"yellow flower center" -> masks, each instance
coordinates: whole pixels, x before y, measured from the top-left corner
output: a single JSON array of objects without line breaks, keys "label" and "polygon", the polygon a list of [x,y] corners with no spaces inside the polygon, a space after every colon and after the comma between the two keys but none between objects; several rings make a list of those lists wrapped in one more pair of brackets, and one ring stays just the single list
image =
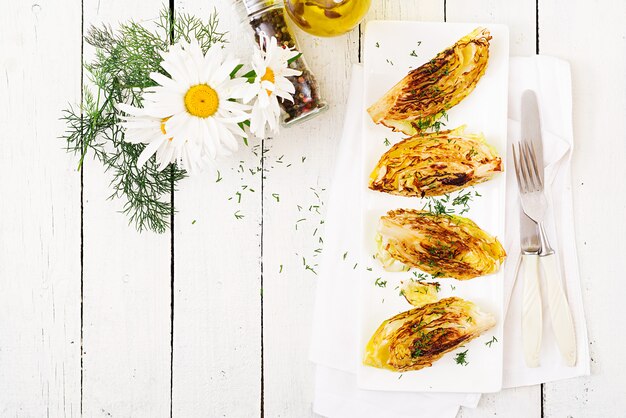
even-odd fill
[{"label": "yellow flower center", "polygon": [[199,84],[189,88],[185,95],[184,99],[185,107],[190,114],[201,118],[206,118],[211,116],[217,112],[219,105],[219,98],[217,92],[206,84]]},{"label": "yellow flower center", "polygon": [[[275,82],[275,74],[273,70],[269,67],[266,67],[266,69],[265,73],[260,80],[264,81],[268,81],[272,83],[273,85]],[[271,91],[266,89],[268,96],[270,96],[272,92]]]},{"label": "yellow flower center", "polygon": [[[162,118],[160,126],[160,129],[163,134],[166,135],[166,130],[165,123],[172,117],[165,117],[167,118]],[[170,141],[174,140],[173,139],[173,137],[171,137],[167,139]]]}]

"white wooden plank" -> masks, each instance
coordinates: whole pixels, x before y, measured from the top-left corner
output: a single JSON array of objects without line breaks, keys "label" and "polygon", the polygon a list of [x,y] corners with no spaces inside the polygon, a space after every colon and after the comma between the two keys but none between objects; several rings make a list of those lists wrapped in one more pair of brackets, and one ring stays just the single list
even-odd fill
[{"label": "white wooden plank", "polygon": [[[170,416],[170,234],[138,233],[129,225],[125,215],[118,213],[124,203],[119,200],[108,201],[110,174],[104,173],[101,164],[91,160],[85,163],[84,182],[84,239],[83,412],[85,416],[134,416],[159,417]],[[132,2],[121,0],[106,1],[86,0],[84,4],[85,29],[91,24],[108,23],[115,29],[119,23],[132,19],[136,21],[157,18],[161,7],[161,1],[147,0]],[[85,45],[85,61],[89,60],[94,51]]]},{"label": "white wooden plank", "polygon": [[[215,417],[220,416],[251,417],[260,415],[261,401],[261,296],[260,292],[261,172],[253,175],[248,171],[260,167],[260,158],[252,154],[252,149],[258,142],[250,139],[250,148],[241,143],[240,152],[217,163],[221,179],[218,183],[216,170],[209,170],[181,183],[179,192],[175,192],[175,201],[178,212],[175,221],[175,285],[173,371],[173,417]],[[252,34],[242,31],[241,19],[234,11],[230,2],[219,1],[177,0],[176,10],[205,18],[216,8],[221,22],[220,29],[230,32],[228,49],[249,62],[252,42]],[[235,216],[236,212],[244,217],[238,220]]]},{"label": "white wooden plank", "polygon": [[[63,0],[54,5],[25,2],[4,3],[0,19],[0,129],[2,133],[2,150],[0,154],[0,323],[0,417],[56,416],[77,417],[80,413],[80,181],[74,158],[64,152],[64,142],[58,138],[64,130],[64,123],[58,119],[69,101],[77,101],[80,95],[80,38],[81,18],[80,1]],[[61,43],[65,47],[63,60],[58,55],[58,47]]]},{"label": "white wooden plank", "polygon": [[[503,23],[509,26],[510,34],[510,55],[533,55],[535,51],[535,36],[536,30],[535,19],[536,9],[535,0],[527,0],[505,3],[494,0],[446,0],[446,21],[451,22]],[[459,417],[476,417],[494,414],[510,417],[541,417],[541,386],[536,386],[504,390],[498,393],[483,395],[477,409],[462,408],[459,413]]]},{"label": "white wooden plank", "polygon": [[[336,147],[340,137],[348,91],[351,64],[358,61],[359,31],[355,30],[347,36],[329,39],[313,37],[297,30],[300,47],[319,82],[322,93],[329,105],[327,112],[303,125],[285,129],[276,137],[266,141],[268,150],[265,166],[269,170],[264,186],[263,251],[264,273],[263,295],[264,309],[264,340],[265,414],[272,417],[298,417],[311,416],[314,379],[313,366],[308,360],[315,279],[315,274],[306,269],[303,259],[314,270],[317,266],[316,249],[323,247],[318,238],[323,235],[324,203],[326,195],[325,189],[330,185]],[[443,2],[402,1],[373,2],[368,19],[443,19]]]},{"label": "white wooden plank", "polygon": [[510,2],[504,2],[496,0],[446,0],[446,21],[451,22],[469,22],[492,23],[500,23],[508,25],[510,33],[510,52],[511,56],[524,55],[534,55],[536,50],[536,29],[535,21],[536,11],[536,5],[535,0],[525,0]]},{"label": "white wooden plank", "polygon": [[622,191],[626,168],[623,161],[626,151],[624,111],[626,107],[626,85],[623,78],[626,71],[626,4],[622,1],[539,1],[540,52],[567,59],[571,65],[573,86],[575,151],[573,155],[573,188],[578,250],[592,361],[591,376],[567,381],[551,383],[544,386],[544,417],[623,417],[626,410],[626,398],[615,394],[623,393],[622,384],[626,371],[626,358],[622,355],[626,339],[616,326],[626,314],[626,307],[623,302],[626,285],[621,278],[626,268],[626,244],[623,239],[618,239],[626,234],[626,224],[622,221],[626,204]]},{"label": "white wooden plank", "polygon": [[335,147],[339,138],[349,83],[350,63],[357,61],[358,33],[350,37],[327,39],[315,39],[298,32],[300,47],[318,80],[323,98],[330,104],[327,112],[302,125],[284,129],[278,136],[266,141],[268,150],[265,166],[268,170],[264,186],[263,248],[264,278],[263,283],[264,323],[263,329],[264,343],[265,414],[272,417],[302,417],[310,415],[314,377],[312,364],[308,361],[310,329],[314,299],[315,273],[305,268],[305,263],[316,271],[319,255],[315,250],[324,247],[318,240],[322,236],[325,188],[329,185]]}]

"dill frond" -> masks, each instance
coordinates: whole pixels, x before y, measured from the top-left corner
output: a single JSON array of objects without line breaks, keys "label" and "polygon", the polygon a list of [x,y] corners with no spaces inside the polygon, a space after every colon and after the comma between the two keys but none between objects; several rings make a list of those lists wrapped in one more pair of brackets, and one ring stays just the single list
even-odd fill
[{"label": "dill frond", "polygon": [[110,199],[117,198],[125,200],[123,212],[138,231],[149,230],[162,233],[168,230],[170,218],[174,211],[169,198],[170,192],[175,189],[178,182],[186,177],[187,173],[173,164],[159,173],[154,156],[139,169],[135,163],[146,145],[129,143],[124,140],[124,131],[120,126],[120,112],[116,107],[116,103],[125,103],[141,108],[143,91],[156,85],[150,77],[150,72],[158,72],[168,75],[160,66],[162,59],[160,54],[168,49],[169,45],[182,39],[189,41],[193,38],[197,39],[205,53],[212,44],[225,42],[225,33],[218,31],[219,21],[215,10],[206,23],[194,16],[183,14],[171,15],[168,8],[164,8],[155,24],[155,30],[151,31],[140,24],[132,21],[123,23],[116,32],[109,26],[91,27],[85,37],[85,42],[95,48],[95,58],[90,62],[84,64],[86,75],[93,89],[84,86],[81,106],[64,109],[62,118],[66,123],[66,131],[62,137],[66,142],[67,151],[79,155],[78,170],[82,169],[85,156],[90,153],[112,174]]}]

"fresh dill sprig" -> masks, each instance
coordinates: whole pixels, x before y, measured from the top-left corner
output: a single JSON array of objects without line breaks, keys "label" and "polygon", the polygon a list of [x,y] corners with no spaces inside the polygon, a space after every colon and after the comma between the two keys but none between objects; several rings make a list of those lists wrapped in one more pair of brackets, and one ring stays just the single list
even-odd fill
[{"label": "fresh dill sprig", "polygon": [[129,143],[124,140],[124,130],[120,127],[121,115],[116,105],[121,102],[141,108],[143,91],[157,85],[150,77],[151,72],[168,73],[159,66],[162,60],[160,53],[167,50],[170,44],[183,39],[189,41],[195,37],[205,52],[212,45],[218,42],[225,42],[225,33],[219,32],[217,15],[214,11],[206,23],[194,16],[183,14],[170,15],[169,8],[164,8],[156,22],[156,29],[152,32],[140,24],[132,21],[121,24],[116,32],[110,26],[90,27],[84,41],[95,48],[95,58],[84,66],[90,86],[84,86],[81,106],[66,108],[62,117],[66,124],[66,131],[62,137],[66,142],[67,151],[79,155],[78,170],[82,169],[85,157],[89,151],[112,176],[110,185],[113,190],[109,198],[119,198],[125,200],[122,211],[138,231],[151,230],[163,234],[169,227],[171,216],[175,211],[170,198],[171,192],[175,190],[178,182],[188,175],[174,164],[159,172],[155,158],[150,159],[139,169],[136,162],[146,145]]}]

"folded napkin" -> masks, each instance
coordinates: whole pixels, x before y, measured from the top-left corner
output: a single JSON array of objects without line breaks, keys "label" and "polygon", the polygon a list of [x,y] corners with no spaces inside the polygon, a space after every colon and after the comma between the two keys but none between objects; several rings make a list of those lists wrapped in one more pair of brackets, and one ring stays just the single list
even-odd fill
[{"label": "folded napkin", "polygon": [[[360,199],[360,172],[361,128],[363,112],[363,71],[361,65],[354,65],[342,137],[339,146],[326,219],[325,249],[321,259],[313,321],[313,331],[310,358],[317,365],[314,412],[329,418],[371,417],[408,418],[454,418],[460,406],[476,407],[481,394],[385,392],[361,390],[356,387],[356,368],[358,364],[358,302],[356,298],[360,273],[352,267],[359,257],[361,227],[359,218],[351,210]],[[571,92],[569,66],[566,62],[550,57],[511,58],[509,96],[509,140],[519,140],[519,117],[522,90],[532,89],[537,92],[541,115],[544,140],[544,160],[546,164],[546,190],[551,206],[546,225],[561,262],[561,268],[565,275],[565,285],[576,327],[578,347],[578,361],[576,367],[569,368],[562,364],[550,326],[548,307],[544,305],[544,332],[540,368],[528,369],[524,364],[520,332],[522,287],[514,285],[519,257],[519,217],[516,184],[512,170],[507,170],[507,218],[505,246],[509,255],[505,267],[505,301],[509,307],[506,318],[504,356],[504,387],[528,385],[589,374],[589,357],[586,327],[583,310],[573,225],[570,166],[573,143],[571,112]],[[352,261],[346,263],[344,255]]]}]

